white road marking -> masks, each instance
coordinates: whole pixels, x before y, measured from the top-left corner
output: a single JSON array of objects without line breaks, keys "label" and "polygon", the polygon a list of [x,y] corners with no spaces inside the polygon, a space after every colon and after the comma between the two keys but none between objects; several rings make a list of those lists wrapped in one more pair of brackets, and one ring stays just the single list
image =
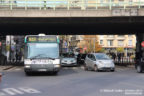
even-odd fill
[{"label": "white road marking", "polygon": [[19,95],[19,96],[26,93],[32,94],[36,94],[41,93],[41,92],[35,89],[27,87],[20,87],[18,88],[7,88],[0,90],[0,96],[5,96],[10,95],[14,96],[15,95]]},{"label": "white road marking", "polygon": [[21,90],[27,93],[41,93],[41,92],[35,89],[26,87],[22,87],[24,88],[18,88]]},{"label": "white road marking", "polygon": [[6,88],[1,90],[5,91],[4,92],[9,94],[10,95],[23,94],[24,94],[24,93],[14,88]]}]

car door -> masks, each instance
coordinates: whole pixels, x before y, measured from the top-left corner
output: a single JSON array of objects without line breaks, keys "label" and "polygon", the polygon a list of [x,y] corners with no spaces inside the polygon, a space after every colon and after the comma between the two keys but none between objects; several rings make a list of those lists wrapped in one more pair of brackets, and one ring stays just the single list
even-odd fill
[{"label": "car door", "polygon": [[90,59],[90,55],[89,53],[86,57],[85,62],[87,66],[88,67],[89,67]]},{"label": "car door", "polygon": [[90,67],[93,68],[94,68],[95,63],[96,59],[94,55],[92,54],[91,55]]}]

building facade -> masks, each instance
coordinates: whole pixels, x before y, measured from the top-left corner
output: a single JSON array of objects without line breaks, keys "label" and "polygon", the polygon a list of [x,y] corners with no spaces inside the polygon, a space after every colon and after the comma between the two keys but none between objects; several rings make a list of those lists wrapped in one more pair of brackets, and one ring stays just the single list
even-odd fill
[{"label": "building facade", "polygon": [[134,35],[98,35],[98,39],[100,40],[98,40],[100,45],[107,51],[105,52],[116,52],[116,48],[124,48],[124,52],[126,55],[130,53],[134,53],[135,52],[136,42],[136,36]]}]

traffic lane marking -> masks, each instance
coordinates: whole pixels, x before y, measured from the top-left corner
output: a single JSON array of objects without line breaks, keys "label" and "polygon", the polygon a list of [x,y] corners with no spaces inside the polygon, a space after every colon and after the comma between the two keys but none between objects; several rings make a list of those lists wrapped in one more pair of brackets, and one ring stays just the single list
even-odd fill
[{"label": "traffic lane marking", "polygon": [[40,91],[33,88],[25,87],[20,87],[18,88],[5,88],[0,90],[0,96],[13,96],[18,95],[19,96],[25,94],[37,94],[42,93]]}]

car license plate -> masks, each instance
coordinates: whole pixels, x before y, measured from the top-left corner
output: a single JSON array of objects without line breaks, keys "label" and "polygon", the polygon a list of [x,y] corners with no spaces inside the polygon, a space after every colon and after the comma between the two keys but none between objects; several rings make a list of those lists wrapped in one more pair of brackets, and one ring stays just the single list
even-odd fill
[{"label": "car license plate", "polygon": [[37,71],[48,71],[45,69],[40,69]]},{"label": "car license plate", "polygon": [[71,62],[67,62],[67,64],[71,64]]}]

